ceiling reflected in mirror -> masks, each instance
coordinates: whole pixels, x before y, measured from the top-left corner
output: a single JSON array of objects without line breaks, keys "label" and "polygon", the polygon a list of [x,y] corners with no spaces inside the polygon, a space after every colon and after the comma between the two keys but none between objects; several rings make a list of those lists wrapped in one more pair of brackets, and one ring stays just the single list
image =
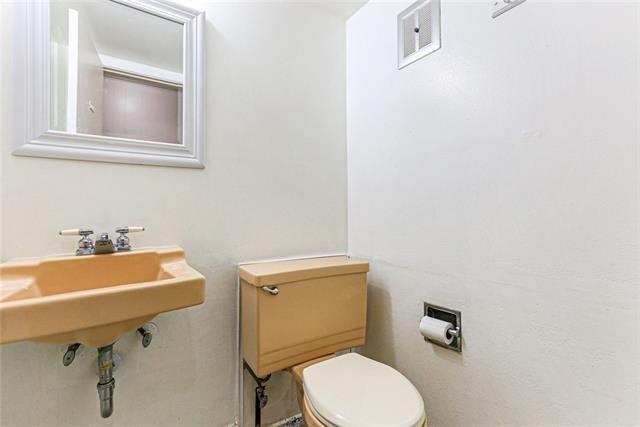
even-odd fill
[{"label": "ceiling reflected in mirror", "polygon": [[171,144],[182,144],[183,138],[184,26],[177,22],[109,0],[85,2],[52,1],[50,9],[51,53],[51,86],[50,129],[75,134],[85,134]]}]

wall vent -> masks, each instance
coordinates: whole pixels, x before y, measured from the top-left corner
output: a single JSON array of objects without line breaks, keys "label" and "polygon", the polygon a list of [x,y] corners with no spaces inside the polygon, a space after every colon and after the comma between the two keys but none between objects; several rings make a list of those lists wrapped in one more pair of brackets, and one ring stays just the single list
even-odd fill
[{"label": "wall vent", "polygon": [[400,69],[429,54],[437,50],[441,47],[440,34],[440,0],[418,0],[398,15],[398,68]]}]

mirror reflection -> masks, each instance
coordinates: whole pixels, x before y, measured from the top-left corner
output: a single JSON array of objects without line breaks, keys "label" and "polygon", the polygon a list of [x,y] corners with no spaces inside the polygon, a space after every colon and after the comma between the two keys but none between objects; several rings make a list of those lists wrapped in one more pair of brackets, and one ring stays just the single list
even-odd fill
[{"label": "mirror reflection", "polygon": [[183,25],[109,0],[51,2],[51,129],[71,133],[96,135],[175,144],[182,144],[183,32]]}]

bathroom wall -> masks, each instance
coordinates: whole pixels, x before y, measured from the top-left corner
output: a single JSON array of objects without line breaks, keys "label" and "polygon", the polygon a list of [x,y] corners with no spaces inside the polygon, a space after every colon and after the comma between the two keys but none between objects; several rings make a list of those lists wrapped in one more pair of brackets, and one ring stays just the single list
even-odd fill
[{"label": "bathroom wall", "polygon": [[[108,136],[174,143],[179,144],[182,138],[182,125],[181,121],[182,111],[182,88],[178,87],[151,83],[141,79],[105,73],[103,81],[104,88],[103,105],[103,135]],[[135,109],[126,108],[128,104],[143,106]]]},{"label": "bathroom wall", "polygon": [[103,68],[91,35],[90,22],[84,12],[80,9],[78,21],[78,49],[77,58],[78,62],[77,83],[77,115],[76,132],[99,135],[103,134],[103,122],[104,108],[103,104],[104,80]]},{"label": "bathroom wall", "polygon": [[[144,351],[134,333],[123,337],[116,346],[124,361],[116,373],[115,412],[106,422],[99,418],[94,351],[86,348],[69,368],[62,365],[63,347],[31,343],[19,343],[0,346],[0,424],[14,426],[51,425],[194,425],[221,426],[235,422],[236,265],[237,261],[346,251],[345,20],[322,9],[302,4],[272,3],[194,3],[190,5],[206,10],[207,91],[206,168],[201,170],[17,157],[10,154],[11,134],[11,26],[22,25],[7,14],[13,6],[2,2],[2,94],[2,119],[0,171],[0,260],[73,251],[77,239],[57,236],[58,229],[87,225],[101,232],[122,224],[145,225],[148,231],[130,236],[135,246],[179,245],[185,248],[189,262],[207,277],[205,305],[158,316],[160,332]],[[292,414],[293,390],[276,385],[292,385],[285,374],[270,390],[271,403],[265,415],[267,421]]]},{"label": "bathroom wall", "polygon": [[[368,343],[363,352],[396,367],[411,379],[424,397],[431,426],[492,425],[640,425],[638,227],[639,24],[638,2],[546,2],[530,0],[495,20],[490,18],[491,2],[442,2],[442,49],[400,71],[396,67],[396,15],[411,2],[369,2],[347,22],[347,87],[349,252],[371,259]],[[461,355],[426,343],[417,331],[424,300],[462,311],[464,349]]]},{"label": "bathroom wall", "polygon": [[65,130],[67,125],[66,119],[67,111],[67,100],[68,66],[69,59],[68,52],[69,48],[68,44],[69,40],[68,34],[69,28],[68,8],[58,7],[59,3],[57,3],[50,8],[51,20],[51,27],[50,28],[52,40],[51,49],[51,78],[55,83],[59,90],[51,92],[51,113],[52,129]]}]

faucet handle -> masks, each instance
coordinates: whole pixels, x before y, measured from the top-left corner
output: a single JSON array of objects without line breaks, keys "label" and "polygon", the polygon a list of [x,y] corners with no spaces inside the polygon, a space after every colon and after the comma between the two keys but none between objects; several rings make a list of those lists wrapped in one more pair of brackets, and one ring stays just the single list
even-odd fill
[{"label": "faucet handle", "polygon": [[95,233],[94,232],[94,231],[88,228],[78,228],[74,229],[69,229],[61,230],[59,231],[59,235],[64,236],[77,236],[75,235],[84,236],[89,236]]},{"label": "faucet handle", "polygon": [[116,251],[127,251],[131,250],[130,240],[127,235],[129,233],[136,232],[140,232],[145,230],[145,228],[141,226],[124,226],[118,227],[115,231],[120,234],[116,241]]},{"label": "faucet handle", "polygon": [[83,236],[78,242],[78,247],[76,251],[76,255],[89,255],[93,254],[94,248],[93,242],[90,237],[94,232],[92,229],[86,228],[79,228],[75,229],[68,229],[59,231],[59,235],[64,236]]},{"label": "faucet handle", "polygon": [[118,233],[125,234],[135,232],[141,232],[145,230],[145,228],[141,226],[122,226],[124,227],[119,227],[114,230]]}]

